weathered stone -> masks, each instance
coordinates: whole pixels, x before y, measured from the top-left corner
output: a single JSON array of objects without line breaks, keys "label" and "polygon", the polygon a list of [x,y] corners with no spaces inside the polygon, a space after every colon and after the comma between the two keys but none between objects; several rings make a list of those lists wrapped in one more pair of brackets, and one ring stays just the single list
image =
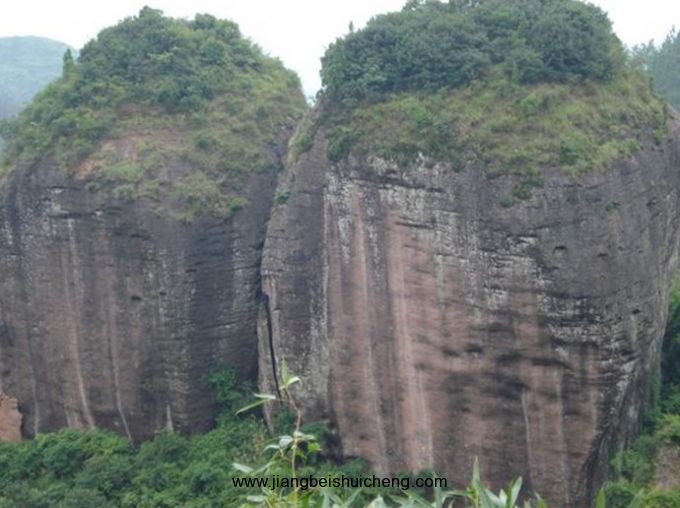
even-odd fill
[{"label": "weathered stone", "polygon": [[655,465],[654,488],[661,491],[670,491],[680,489],[680,449],[676,446],[663,443],[656,452]]},{"label": "weathered stone", "polygon": [[[150,437],[159,429],[170,428],[188,433],[211,429],[215,412],[214,394],[207,384],[207,375],[215,368],[231,364],[243,380],[257,378],[257,301],[261,253],[276,180],[276,170],[253,174],[241,192],[250,204],[229,220],[200,216],[189,224],[177,219],[158,203],[143,199],[132,201],[116,200],[107,189],[93,191],[86,175],[67,175],[48,159],[32,168],[15,169],[3,186],[0,206],[0,387],[19,400],[24,414],[23,433],[28,436],[66,426],[89,428],[95,426],[113,429],[137,442]],[[164,178],[178,180],[192,170],[190,165],[177,159],[164,166]],[[272,146],[282,154],[290,129],[277,145]]]},{"label": "weathered stone", "polygon": [[459,484],[468,480],[475,456],[479,458],[482,474],[496,487],[519,475],[555,507],[585,507],[605,477],[611,452],[632,436],[648,396],[651,373],[658,365],[670,277],[676,264],[679,221],[680,139],[677,118],[668,140],[657,146],[651,138],[633,159],[617,161],[610,170],[571,177],[546,168],[543,187],[534,191],[532,198],[505,209],[501,204],[518,180],[511,175],[488,179],[480,166],[456,172],[444,165],[400,167],[371,156],[331,163],[326,156],[326,138],[321,128],[310,151],[293,164],[281,186],[291,193],[286,203],[275,209],[268,231],[262,273],[269,308],[260,315],[271,322],[260,326],[260,381],[263,390],[275,390],[276,369],[282,360],[305,382],[299,393],[307,419],[328,419],[340,436],[344,456],[365,456],[380,473],[431,468]]},{"label": "weathered stone", "polygon": [[21,440],[21,428],[22,416],[18,408],[18,401],[0,392],[0,441],[7,441],[12,442]]}]

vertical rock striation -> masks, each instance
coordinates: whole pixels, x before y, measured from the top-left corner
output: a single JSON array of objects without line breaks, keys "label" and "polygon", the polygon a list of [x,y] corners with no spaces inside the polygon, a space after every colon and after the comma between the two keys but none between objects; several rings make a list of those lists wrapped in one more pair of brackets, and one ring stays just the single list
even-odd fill
[{"label": "vertical rock striation", "polygon": [[12,136],[0,165],[0,390],[18,400],[26,436],[67,426],[112,428],[136,442],[150,437],[161,428],[196,433],[210,428],[214,422],[215,398],[207,378],[217,367],[232,366],[241,380],[257,379],[257,316],[260,291],[260,260],[277,179],[292,129],[306,108],[298,77],[241,36],[237,24],[201,14],[191,20],[166,18],[159,11],[145,7],[136,15],[106,29],[84,47],[76,61],[65,55],[63,75],[38,96],[12,124]]},{"label": "vertical rock striation", "polygon": [[0,441],[21,441],[21,426],[22,418],[20,413],[18,410],[18,401],[15,399],[7,396],[0,392]]},{"label": "vertical rock striation", "polygon": [[[214,414],[214,397],[207,383],[207,375],[215,368],[231,364],[243,380],[256,378],[256,321],[260,258],[277,172],[254,174],[243,191],[250,204],[227,221],[203,215],[190,224],[179,220],[167,211],[159,212],[151,201],[119,201],[104,191],[93,192],[85,180],[66,175],[48,160],[34,167],[15,170],[4,185],[0,218],[0,389],[20,400],[24,434],[29,435],[66,426],[111,428],[139,442],[163,427],[192,433],[210,428]],[[177,176],[191,169],[177,161],[166,170]]]},{"label": "vertical rock striation", "polygon": [[544,185],[529,199],[507,209],[500,204],[516,182],[513,176],[486,177],[482,167],[469,166],[457,173],[445,165],[401,167],[370,155],[331,163],[326,156],[327,139],[321,128],[311,150],[293,164],[283,185],[291,197],[275,210],[269,226],[263,262],[263,290],[268,300],[268,326],[260,326],[260,377],[264,390],[275,389],[276,366],[283,360],[305,381],[300,394],[307,419],[328,418],[338,430],[344,456],[364,456],[382,473],[430,468],[458,483],[466,480],[475,457],[479,457],[483,476],[496,486],[519,474],[555,507],[585,506],[606,474],[610,454],[634,433],[639,415],[647,401],[652,371],[657,368],[671,273],[676,265],[679,219],[680,129],[676,118],[670,137],[658,146],[650,139],[635,157],[618,161],[608,170],[571,178],[556,171],[544,170]]}]

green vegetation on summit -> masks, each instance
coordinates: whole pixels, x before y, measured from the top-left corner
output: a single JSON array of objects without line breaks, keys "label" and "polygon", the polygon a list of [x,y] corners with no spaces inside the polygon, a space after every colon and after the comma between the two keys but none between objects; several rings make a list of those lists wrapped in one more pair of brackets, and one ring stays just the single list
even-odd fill
[{"label": "green vegetation on summit", "polygon": [[362,30],[350,34],[331,45],[323,58],[322,80],[328,96],[346,101],[379,98],[390,92],[460,87],[480,78],[494,66],[500,66],[506,74],[523,83],[568,81],[576,78],[609,79],[622,67],[624,60],[623,48],[613,33],[607,15],[593,6],[570,0],[487,0],[439,2],[410,0],[401,12],[377,16]]},{"label": "green vegetation on summit", "polygon": [[[76,62],[68,52],[64,57],[62,77],[39,95],[5,131],[10,137],[4,168],[5,173],[18,164],[34,164],[50,154],[64,170],[80,175],[93,175],[92,186],[111,184],[118,197],[160,199],[160,194],[170,196],[181,205],[183,219],[204,212],[226,217],[244,203],[238,192],[250,173],[278,168],[274,147],[283,127],[290,127],[306,109],[297,76],[242,37],[236,24],[206,15],[197,15],[192,22],[164,17],[161,12],[145,7],[139,14],[103,31],[84,47]],[[164,178],[161,173],[171,160],[182,160],[192,171],[177,178]]]},{"label": "green vegetation on summit", "polygon": [[435,1],[410,1],[402,11],[373,18],[364,29],[351,33],[332,44],[323,59],[322,78],[324,86],[323,98],[326,113],[295,138],[298,152],[306,150],[316,129],[324,125],[329,137],[328,156],[338,162],[349,154],[375,154],[406,165],[424,157],[428,161],[450,163],[455,170],[480,162],[490,176],[513,174],[522,177],[514,193],[517,198],[529,197],[531,187],[541,185],[540,168],[558,167],[570,174],[607,167],[613,160],[633,155],[647,139],[660,141],[666,132],[667,113],[662,102],[653,93],[646,79],[631,67],[605,13],[594,6],[571,0],[459,0],[446,3]]}]

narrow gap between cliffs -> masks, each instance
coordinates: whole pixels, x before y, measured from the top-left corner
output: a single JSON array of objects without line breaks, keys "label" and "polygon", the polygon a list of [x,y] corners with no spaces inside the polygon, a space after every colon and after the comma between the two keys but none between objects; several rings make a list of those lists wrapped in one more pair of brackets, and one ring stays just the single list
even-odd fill
[{"label": "narrow gap between cliffs", "polygon": [[273,338],[273,329],[269,301],[270,301],[269,297],[266,293],[262,292],[264,308],[265,309],[267,326],[267,335],[272,372],[277,396],[281,399],[281,393],[279,383],[278,373]]}]

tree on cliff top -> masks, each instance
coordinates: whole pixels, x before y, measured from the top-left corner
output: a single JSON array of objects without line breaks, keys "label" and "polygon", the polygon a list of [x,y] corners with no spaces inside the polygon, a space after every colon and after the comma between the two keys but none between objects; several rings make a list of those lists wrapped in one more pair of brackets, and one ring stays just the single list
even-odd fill
[{"label": "tree on cliff top", "polygon": [[521,83],[542,82],[565,82],[586,78],[605,80],[612,78],[624,62],[622,46],[612,31],[611,24],[605,13],[595,6],[571,0],[455,0],[445,3],[434,0],[413,1],[407,3],[402,11],[378,16],[372,19],[364,29],[351,33],[332,44],[323,57],[321,75],[326,94],[349,105],[363,99],[375,100],[390,92],[416,90],[432,90],[464,86],[498,68]]},{"label": "tree on cliff top", "polygon": [[201,115],[218,96],[228,95],[234,99],[249,96],[253,102],[255,90],[263,90],[268,98],[287,104],[282,110],[287,110],[299,87],[298,76],[284,68],[280,61],[265,56],[259,48],[243,37],[235,23],[205,15],[198,15],[191,21],[164,17],[160,11],[145,7],[138,14],[104,30],[84,47],[75,63],[66,58],[62,77],[42,92],[4,132],[12,137],[7,150],[7,161],[33,163],[52,149],[64,167],[71,167],[91,153],[106,135],[114,132],[123,117],[142,110],[168,114]]}]

